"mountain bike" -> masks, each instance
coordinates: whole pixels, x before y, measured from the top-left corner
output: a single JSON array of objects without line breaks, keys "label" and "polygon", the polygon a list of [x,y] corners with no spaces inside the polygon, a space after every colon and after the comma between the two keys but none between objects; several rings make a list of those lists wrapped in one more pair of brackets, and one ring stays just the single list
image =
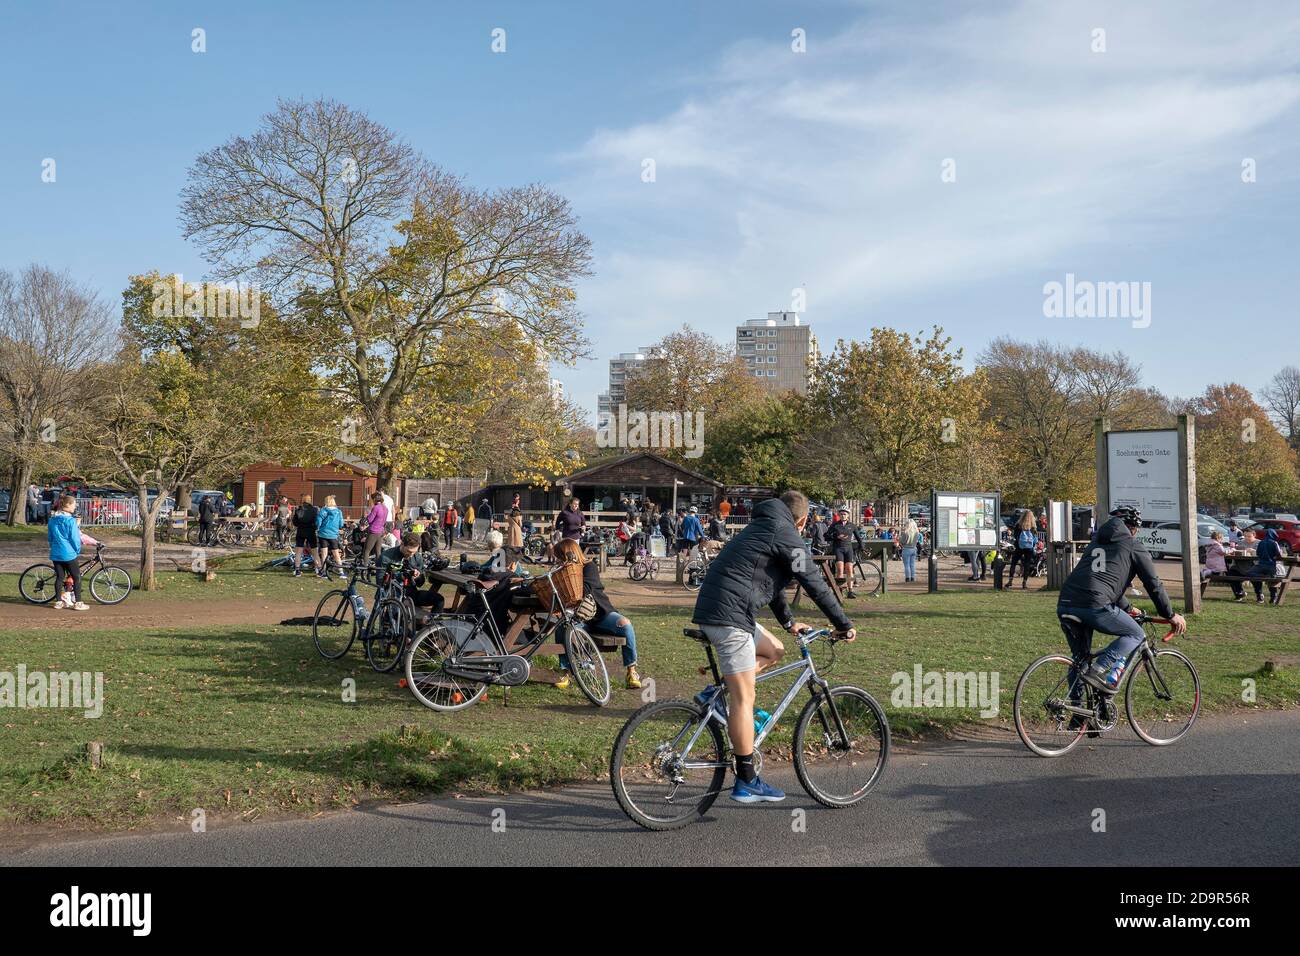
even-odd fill
[{"label": "mountain bike", "polygon": [[[1096,738],[1116,727],[1120,717],[1115,702],[1120,693],[1099,691],[1079,676],[1080,669],[1092,664],[1095,653],[1076,658],[1068,654],[1049,654],[1031,663],[1017,683],[1014,700],[1014,722],[1020,738],[1031,751],[1043,757],[1056,757],[1071,751],[1085,735]],[[1148,629],[1146,638],[1129,660],[1124,676],[1124,707],[1128,721],[1139,738],[1154,746],[1167,746],[1182,738],[1191,728],[1200,710],[1200,681],[1193,663],[1180,651],[1159,646]],[[1078,619],[1061,618],[1061,627],[1078,641],[1087,631]],[[1168,620],[1141,614],[1135,618],[1144,628],[1172,623]],[[1160,643],[1171,641],[1175,633],[1171,627]]]},{"label": "mountain bike", "polygon": [[[619,733],[611,757],[611,784],[618,804],[636,824],[653,831],[682,828],[704,816],[723,788],[726,773],[733,765],[723,708],[726,693],[713,651],[702,629],[688,628],[682,633],[704,645],[715,682],[706,703],[676,699],[653,702],[634,712]],[[793,738],[794,767],[800,783],[810,796],[825,807],[842,808],[859,803],[882,777],[890,749],[890,729],[884,711],[865,689],[849,685],[832,686],[817,671],[809,647],[824,637],[834,648],[835,639],[828,628],[798,634],[800,659],[756,676],[759,683],[794,673],[795,679],[772,714],[756,730],[754,749],[756,770],[763,764],[760,748],[801,689],[808,685],[811,697],[798,715]]]},{"label": "mountain bike", "polygon": [[319,602],[312,622],[312,640],[319,654],[326,659],[335,660],[344,656],[359,637],[367,659],[374,670],[382,673],[394,670],[411,641],[415,625],[415,608],[404,588],[410,580],[410,572],[402,566],[390,564],[381,571],[371,608],[367,610],[363,599],[357,590],[357,583],[367,569],[358,562],[351,562],[347,588],[328,591]]},{"label": "mountain bike", "polygon": [[[520,613],[528,613],[536,626],[524,630],[512,647],[508,648],[482,590],[482,582],[471,580],[461,587],[467,598],[478,600],[483,610],[471,614],[437,615],[415,638],[405,658],[407,686],[421,704],[437,711],[457,711],[471,706],[483,697],[489,685],[519,686],[529,680],[532,658],[544,644],[559,642],[568,660],[568,666],[580,690],[594,706],[604,706],[610,699],[610,679],[598,647],[586,629],[560,601],[553,586],[549,606],[542,606],[528,593],[513,589],[510,603]],[[561,570],[561,564],[540,577],[549,578]],[[504,580],[495,586],[509,587]]]},{"label": "mountain bike", "polygon": [[[80,562],[79,568],[83,579],[88,577],[89,591],[98,603],[106,605],[115,605],[122,602],[130,594],[132,583],[129,571],[119,566],[107,565],[104,560],[105,545],[97,542],[94,556]],[[63,590],[56,579],[57,575],[52,563],[42,563],[27,567],[18,578],[21,597],[33,604],[46,604],[55,599]]]}]

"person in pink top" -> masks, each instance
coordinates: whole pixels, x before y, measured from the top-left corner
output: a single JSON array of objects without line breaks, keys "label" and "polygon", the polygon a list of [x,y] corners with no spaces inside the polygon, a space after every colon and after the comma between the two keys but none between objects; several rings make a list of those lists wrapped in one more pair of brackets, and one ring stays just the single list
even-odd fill
[{"label": "person in pink top", "polygon": [[[1211,533],[1211,541],[1205,546],[1205,562],[1201,570],[1202,579],[1206,579],[1212,574],[1226,574],[1228,570],[1225,558],[1227,553],[1222,532],[1216,530]],[[1236,581],[1229,582],[1237,602],[1244,601],[1244,590],[1242,582]]]},{"label": "person in pink top", "polygon": [[383,538],[385,531],[385,525],[389,518],[389,513],[381,493],[377,492],[370,497],[372,503],[363,520],[367,531],[367,536],[362,555],[362,559],[369,563],[372,554],[377,558],[383,548]]}]

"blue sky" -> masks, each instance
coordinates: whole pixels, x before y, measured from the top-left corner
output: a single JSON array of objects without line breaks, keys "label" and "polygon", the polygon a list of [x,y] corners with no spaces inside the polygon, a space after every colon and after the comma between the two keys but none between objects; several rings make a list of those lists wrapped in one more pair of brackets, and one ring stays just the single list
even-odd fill
[{"label": "blue sky", "polygon": [[[604,386],[608,355],[647,344],[684,323],[730,340],[735,323],[789,306],[794,287],[806,289],[807,315],[824,347],[882,324],[913,330],[939,323],[973,356],[999,334],[1124,350],[1143,365],[1147,382],[1179,396],[1231,379],[1257,390],[1283,364],[1300,364],[1294,285],[1300,229],[1300,9],[1290,2],[1010,3],[743,2],[569,3],[8,3],[0,16],[0,268],[36,261],[73,271],[115,303],[127,276],[154,268],[202,278],[205,265],[177,228],[177,194],[197,153],[254,128],[279,97],[332,97],[370,113],[441,165],[484,187],[544,181],[569,196],[593,242],[596,274],[580,288],[594,360],[555,373],[587,408]],[[1151,282],[1151,326],[1138,329],[1125,319],[1046,319],[1042,286],[1069,273],[1086,280]],[[193,28],[206,30],[207,53],[190,52]],[[57,183],[41,182],[41,161],[57,160]],[[490,51],[492,29],[506,30],[506,53]],[[1242,183],[1243,159],[1256,161],[1257,182]],[[806,53],[791,50],[793,29],[806,31]],[[641,181],[644,159],[655,159],[655,182]],[[956,182],[941,181],[944,160],[955,160]],[[1097,28],[1105,31],[1105,52],[1093,52]]]}]

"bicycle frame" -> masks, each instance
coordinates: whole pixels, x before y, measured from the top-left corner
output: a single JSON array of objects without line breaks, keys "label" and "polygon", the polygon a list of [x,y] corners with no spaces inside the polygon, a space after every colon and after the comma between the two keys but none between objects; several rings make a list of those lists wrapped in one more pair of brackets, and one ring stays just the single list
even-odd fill
[{"label": "bicycle frame", "polygon": [[[514,654],[529,660],[553,633],[563,625],[571,624],[573,619],[569,610],[560,605],[556,591],[552,586],[550,606],[544,610],[548,615],[549,620],[526,644],[516,650],[505,648],[504,639],[488,605],[476,618],[473,614],[444,615],[440,617],[454,617],[464,620],[474,620],[474,627],[465,640],[466,645],[481,635],[487,636],[497,654],[503,656]],[[558,571],[558,567],[540,577],[549,578]],[[461,650],[457,647],[457,654],[450,659],[455,660]]]},{"label": "bicycle frame", "polygon": [[[800,672],[754,739],[755,751],[762,744],[801,690],[810,683],[815,684],[817,691],[826,694],[837,732],[843,740],[847,735],[842,719],[829,692],[829,683],[817,673],[809,648],[812,641],[800,638],[800,659],[757,675],[754,680],[756,684],[796,672]],[[684,758],[692,749],[712,717],[722,718],[714,709],[714,704],[725,694],[725,686],[717,669],[712,647],[706,645],[709,661],[718,689],[710,700],[708,706],[710,715],[700,723],[681,752]],[[683,769],[710,769],[731,766],[730,761],[690,761],[683,758],[682,765]]]}]

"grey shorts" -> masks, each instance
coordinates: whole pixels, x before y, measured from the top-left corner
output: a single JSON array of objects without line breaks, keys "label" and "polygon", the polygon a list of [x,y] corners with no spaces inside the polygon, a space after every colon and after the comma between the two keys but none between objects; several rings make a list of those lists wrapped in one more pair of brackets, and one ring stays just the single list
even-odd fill
[{"label": "grey shorts", "polygon": [[742,629],[730,626],[704,624],[701,628],[718,656],[718,661],[721,674],[725,676],[756,670],[756,647],[753,633]]}]

